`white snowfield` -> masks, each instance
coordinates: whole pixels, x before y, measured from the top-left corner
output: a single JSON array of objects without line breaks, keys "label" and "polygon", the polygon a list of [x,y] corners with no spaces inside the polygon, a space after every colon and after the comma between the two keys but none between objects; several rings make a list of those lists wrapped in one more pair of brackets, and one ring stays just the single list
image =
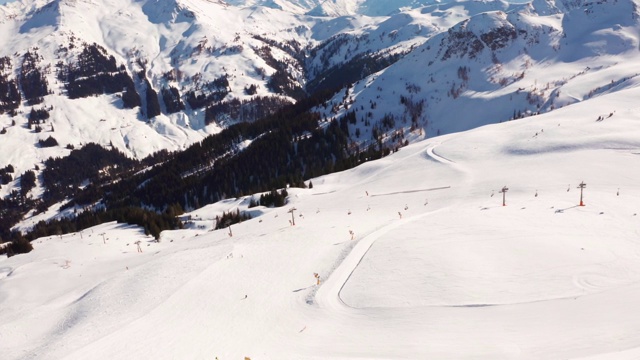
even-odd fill
[{"label": "white snowfield", "polygon": [[[215,215],[234,209],[246,210],[249,198],[222,201],[191,213],[192,222],[186,230],[164,232],[158,244],[137,228],[112,222],[79,233],[35,240],[32,253],[0,259],[0,356],[3,360],[24,359],[354,359],[636,359],[640,357],[640,156],[640,88],[634,87],[534,117],[417,142],[384,159],[364,164],[353,170],[313,179],[313,189],[290,189],[289,205],[278,209],[252,208],[254,219],[232,226],[233,238],[226,230],[210,231]],[[578,184],[586,182],[582,207]],[[502,186],[507,186],[506,206],[502,206]]]}]

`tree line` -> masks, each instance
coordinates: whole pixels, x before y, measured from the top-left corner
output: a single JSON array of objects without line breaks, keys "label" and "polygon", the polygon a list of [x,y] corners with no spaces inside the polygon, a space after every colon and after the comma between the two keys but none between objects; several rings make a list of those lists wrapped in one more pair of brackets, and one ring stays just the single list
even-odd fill
[{"label": "tree line", "polygon": [[[379,158],[383,152],[373,144],[366,149],[349,149],[347,118],[326,123],[312,108],[325,104],[334,92],[321,92],[277,111],[257,121],[238,123],[179,152],[160,151],[142,160],[130,159],[115,149],[105,149],[95,144],[87,144],[64,158],[51,158],[46,161],[42,175],[45,191],[41,199],[32,199],[21,196],[0,200],[0,238],[5,241],[21,238],[23,234],[13,233],[9,230],[30,208],[39,212],[58,202],[66,202],[63,208],[83,209],[72,217],[38,224],[24,237],[30,240],[40,237],[74,232],[109,221],[118,221],[142,226],[147,233],[157,238],[162,230],[179,228],[183,225],[175,218],[185,209],[195,209],[222,199],[289,187],[305,187],[305,179],[351,168],[364,161]],[[283,206],[286,195],[272,191],[260,199],[262,205]],[[251,142],[247,148],[239,146],[244,142]]]}]

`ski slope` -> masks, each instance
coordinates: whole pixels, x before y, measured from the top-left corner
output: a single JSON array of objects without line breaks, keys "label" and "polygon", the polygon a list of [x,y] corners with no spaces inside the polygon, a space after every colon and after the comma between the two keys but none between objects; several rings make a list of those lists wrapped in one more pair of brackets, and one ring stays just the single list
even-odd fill
[{"label": "ski slope", "polygon": [[[290,189],[289,205],[281,209],[252,208],[253,219],[226,230],[210,231],[215,216],[232,209],[246,210],[250,198],[231,199],[194,211],[187,229],[164,232],[158,244],[135,227],[111,223],[78,233],[35,240],[32,253],[0,259],[0,351],[3,359],[270,359],[637,359],[640,355],[640,237],[638,231],[640,205],[640,107],[638,86],[562,108],[550,113],[417,142],[388,157],[343,172],[313,179],[313,189]],[[579,206],[579,182],[585,181],[584,206]],[[506,206],[502,206],[502,187],[507,185]],[[290,225],[292,206],[296,226]],[[137,252],[136,241],[140,239],[142,253]]]}]

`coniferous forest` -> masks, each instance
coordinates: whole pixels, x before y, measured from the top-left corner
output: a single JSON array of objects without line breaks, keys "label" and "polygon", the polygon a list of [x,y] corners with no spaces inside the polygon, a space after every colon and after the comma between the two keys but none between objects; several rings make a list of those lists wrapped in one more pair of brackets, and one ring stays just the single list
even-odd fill
[{"label": "coniferous forest", "polygon": [[[349,148],[347,116],[339,120],[327,121],[310,110],[325,103],[334,93],[325,91],[306,98],[253,122],[240,122],[191,146],[182,152],[161,151],[141,160],[130,159],[115,149],[107,150],[95,144],[87,144],[64,158],[51,158],[46,161],[42,176],[45,192],[39,200],[27,197],[26,192],[15,192],[5,199],[0,199],[0,238],[4,241],[25,238],[29,240],[44,236],[75,232],[107,221],[116,221],[140,225],[146,233],[158,238],[161,230],[181,228],[182,224],[175,218],[185,210],[193,209],[228,198],[263,192],[268,194],[260,199],[267,206],[283,206],[285,196],[281,196],[274,190],[288,187],[305,187],[304,180],[353,167],[366,159],[371,160],[379,157],[385,152],[373,145],[366,149]],[[63,209],[74,209],[74,215],[48,223],[40,222],[27,234],[12,233],[11,228],[30,210],[42,212],[58,202],[63,202]],[[30,185],[32,174],[24,174],[24,181]],[[251,145],[241,150],[239,145],[248,141]]]}]

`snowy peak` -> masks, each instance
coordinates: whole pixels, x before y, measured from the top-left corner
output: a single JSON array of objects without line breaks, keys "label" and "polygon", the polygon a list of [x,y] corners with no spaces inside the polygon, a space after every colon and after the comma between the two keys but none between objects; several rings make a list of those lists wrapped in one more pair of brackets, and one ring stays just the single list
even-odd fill
[{"label": "snowy peak", "polygon": [[493,51],[506,47],[517,37],[517,33],[514,27],[507,19],[506,13],[499,11],[498,12],[484,13],[473,17],[449,29],[447,39],[443,39],[442,45],[442,61],[446,60],[452,57],[456,57],[460,58],[465,57],[472,59],[476,58],[480,52],[487,48]]},{"label": "snowy peak", "polygon": [[[7,135],[0,134],[0,152],[12,150],[15,155],[0,162],[4,166],[10,163],[21,173],[51,156],[60,157],[68,155],[71,149],[90,142],[117,149],[132,157],[143,157],[160,150],[179,150],[235,122],[254,120],[294,101],[293,97],[302,95],[305,79],[302,51],[309,43],[316,20],[268,7],[240,8],[218,1],[194,0],[105,0],[100,2],[80,0],[24,1],[0,7],[0,58],[2,62],[0,84],[11,90],[0,96],[0,127]],[[46,134],[27,127],[30,112],[46,110],[50,114],[37,128],[56,129],[54,134]],[[33,144],[53,136],[61,146],[34,150]],[[11,188],[3,187],[1,196],[7,194]],[[5,141],[9,136],[16,141]]]},{"label": "snowy peak", "polygon": [[187,6],[179,3],[175,0],[147,0],[145,1],[141,1],[143,13],[148,17],[149,22],[156,24],[171,23],[180,22],[185,20],[195,18],[195,13],[187,9]]},{"label": "snowy peak", "polygon": [[355,15],[357,11],[360,0],[356,1],[352,0],[325,0],[319,5],[307,13],[310,15],[315,16],[322,16],[335,17]]},{"label": "snowy peak", "polygon": [[541,16],[547,16],[561,13],[561,11],[556,4],[555,0],[533,0],[527,4],[527,8],[530,13],[534,13]]},{"label": "snowy peak", "polygon": [[307,14],[312,16],[331,17],[352,16],[357,15],[374,16],[387,16],[402,11],[417,8],[442,2],[438,0],[395,0],[391,1],[387,0],[226,0],[225,3],[235,7],[245,8],[252,7],[264,7],[276,9],[299,14]]},{"label": "snowy peak", "polygon": [[[161,149],[180,150],[239,121],[252,121],[319,90],[342,88],[332,105],[320,110],[326,118],[340,120],[351,108],[359,108],[358,118],[364,125],[350,123],[350,134],[358,144],[368,145],[374,134],[412,131],[431,136],[552,110],[612,89],[610,81],[627,86],[624,80],[638,72],[625,69],[606,76],[603,69],[618,69],[621,62],[636,63],[640,32],[637,0],[562,1],[536,0],[526,4],[513,4],[498,0],[477,1],[387,0],[102,0],[24,0],[0,8],[0,34],[0,58],[6,57],[1,79],[12,94],[0,99],[0,127],[18,142],[8,145],[0,139],[0,153],[22,145],[22,150],[11,160],[21,172],[51,156],[65,156],[69,148],[90,142],[117,149],[130,156],[143,157]],[[51,112],[45,123],[62,146],[33,153],[33,144],[47,137],[28,128],[30,112],[46,110]],[[32,88],[21,83],[27,78],[41,86]],[[92,66],[98,69],[90,74],[77,69]],[[114,78],[107,88],[95,85]]]},{"label": "snowy peak", "polygon": [[436,4],[444,4],[449,1],[431,0],[399,0],[395,1],[373,0],[363,0],[358,8],[358,10],[361,14],[369,16],[387,16],[402,11],[419,8],[425,6]]},{"label": "snowy peak", "polygon": [[458,0],[447,1],[433,0],[396,0],[392,1],[382,0],[326,0],[307,13],[310,15],[334,17],[360,15],[375,17],[388,16],[414,9],[424,8],[424,12],[431,12],[437,9],[450,9],[457,6],[461,6],[467,9],[471,13],[475,14],[481,9],[485,11],[503,9],[507,8],[511,5],[501,0],[464,1]]},{"label": "snowy peak", "polygon": [[576,3],[563,3],[567,8],[562,21],[562,27],[565,34],[564,45],[573,50],[568,59],[573,59],[581,57],[596,56],[611,54],[619,54],[630,51],[638,51],[640,42],[640,29],[638,5],[634,0],[601,0],[594,2],[587,2],[578,7]]},{"label": "snowy peak", "polygon": [[[438,4],[420,9],[424,13],[428,13],[434,25],[439,14],[459,15],[462,21],[431,37],[396,63],[337,95],[332,102],[333,109],[339,109],[337,119],[343,114],[365,119],[364,124],[374,124],[374,139],[397,143],[404,135],[410,139],[461,131],[490,123],[506,121],[547,112],[609,92],[637,86],[638,73],[640,24],[635,1],[604,1],[579,8],[560,11],[562,5],[544,1],[527,4],[518,4],[471,14],[483,7],[503,6],[499,2]],[[368,145],[367,129],[354,122],[351,129],[364,147]],[[362,116],[359,109],[366,109]]]},{"label": "snowy peak", "polygon": [[56,27],[60,24],[62,16],[60,1],[54,1],[42,7],[33,10],[26,15],[27,20],[20,26],[20,33],[27,33],[33,31],[33,30],[50,26],[52,27]]},{"label": "snowy peak", "polygon": [[307,12],[317,6],[318,6],[321,0],[225,0],[225,3],[235,7],[245,8],[254,7],[263,7],[276,9],[298,14],[302,14]]}]

